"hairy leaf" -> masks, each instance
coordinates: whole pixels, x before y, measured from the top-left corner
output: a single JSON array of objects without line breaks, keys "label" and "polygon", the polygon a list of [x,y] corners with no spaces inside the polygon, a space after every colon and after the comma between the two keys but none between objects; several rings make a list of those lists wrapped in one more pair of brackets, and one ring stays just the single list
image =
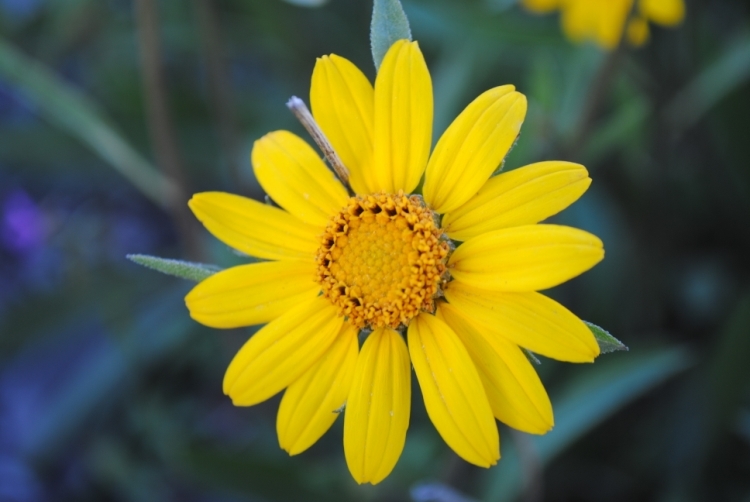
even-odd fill
[{"label": "hairy leaf", "polygon": [[196,282],[200,282],[222,269],[214,265],[197,263],[178,260],[161,258],[147,255],[135,254],[125,256],[130,260],[140,265],[166,274]]},{"label": "hairy leaf", "polygon": [[371,46],[373,58],[376,68],[379,69],[381,63],[391,45],[398,40],[403,39],[412,40],[411,32],[408,20],[401,4],[400,0],[374,0],[373,13],[371,23]]},{"label": "hairy leaf", "polygon": [[611,353],[617,351],[628,351],[629,349],[626,345],[614,337],[608,332],[602,328],[590,322],[584,321],[594,335],[600,348],[601,354]]}]

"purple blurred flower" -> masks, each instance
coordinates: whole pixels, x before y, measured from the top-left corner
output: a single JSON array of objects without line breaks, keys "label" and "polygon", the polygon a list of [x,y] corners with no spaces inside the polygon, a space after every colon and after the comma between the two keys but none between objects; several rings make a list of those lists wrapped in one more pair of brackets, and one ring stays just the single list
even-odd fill
[{"label": "purple blurred flower", "polygon": [[0,82],[0,120],[6,124],[16,127],[25,126],[32,123],[36,120],[36,107],[33,101],[29,100],[19,89],[10,85]]},{"label": "purple blurred flower", "polygon": [[42,4],[42,0],[0,0],[0,7],[4,13],[14,21],[18,22],[22,22],[33,16],[38,11]]},{"label": "purple blurred flower", "polygon": [[1,214],[2,218],[0,225],[0,239],[8,250],[20,253],[36,248],[44,242],[47,233],[44,215],[27,193],[21,189],[15,189],[4,201]]},{"label": "purple blurred flower", "polygon": [[29,465],[17,457],[0,453],[0,500],[19,502],[34,502],[44,500],[41,484],[35,472],[31,469]]}]

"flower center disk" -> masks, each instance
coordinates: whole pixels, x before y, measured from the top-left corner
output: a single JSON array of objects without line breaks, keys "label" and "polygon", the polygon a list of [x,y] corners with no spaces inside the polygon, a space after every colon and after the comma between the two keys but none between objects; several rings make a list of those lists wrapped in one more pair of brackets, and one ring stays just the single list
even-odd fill
[{"label": "flower center disk", "polygon": [[446,269],[445,263],[449,252],[449,244],[442,237],[442,232],[435,224],[434,215],[417,196],[407,197],[401,192],[395,195],[382,193],[352,197],[345,208],[331,220],[325,231],[317,256],[318,270],[317,279],[322,286],[323,293],[356,328],[396,327],[401,324],[406,324],[421,311],[434,311],[434,300]]}]

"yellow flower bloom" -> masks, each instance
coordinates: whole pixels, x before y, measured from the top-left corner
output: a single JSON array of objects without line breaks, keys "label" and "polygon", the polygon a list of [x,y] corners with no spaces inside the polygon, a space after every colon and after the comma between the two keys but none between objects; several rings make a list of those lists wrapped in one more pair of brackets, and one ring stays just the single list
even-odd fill
[{"label": "yellow flower bloom", "polygon": [[[561,13],[561,23],[564,32],[569,39],[577,43],[590,40],[608,50],[612,50],[619,44],[624,32],[631,45],[639,46],[645,43],[649,36],[648,20],[664,26],[675,26],[683,20],[685,12],[684,0],[521,0],[521,4],[529,10],[538,13],[547,13],[559,9]],[[634,9],[634,1],[638,1]]]},{"label": "yellow flower bloom", "polygon": [[[542,383],[520,347],[562,361],[591,362],[600,350],[588,327],[565,307],[535,291],[551,288],[589,269],[604,257],[603,245],[597,237],[570,227],[536,224],[577,200],[592,182],[583,166],[565,162],[542,162],[492,177],[518,136],[527,109],[526,98],[509,85],[491,89],[474,100],[447,129],[430,156],[433,108],[431,79],[418,44],[402,40],[394,44],[385,57],[373,87],[361,71],[345,58],[333,55],[318,59],[312,78],[311,99],[313,115],[350,172],[351,196],[307,142],[287,131],[275,131],[255,142],[251,160],[259,183],[282,209],[228,193],[199,193],[190,200],[190,208],[210,232],[233,248],[268,261],[229,268],[199,283],[185,298],[192,318],[210,327],[229,328],[267,323],[240,350],[225,373],[224,391],[237,406],[255,405],[286,389],[278,412],[277,429],[280,446],[294,456],[310,447],[330,428],[344,404],[344,450],[349,469],[357,483],[378,483],[392,471],[403,449],[410,416],[410,361],[417,375],[429,416],[446,443],[461,457],[484,468],[495,464],[500,456],[496,418],[517,429],[541,435],[553,427],[552,408]],[[425,174],[422,196],[412,195]],[[360,350],[357,336],[368,334]]]}]

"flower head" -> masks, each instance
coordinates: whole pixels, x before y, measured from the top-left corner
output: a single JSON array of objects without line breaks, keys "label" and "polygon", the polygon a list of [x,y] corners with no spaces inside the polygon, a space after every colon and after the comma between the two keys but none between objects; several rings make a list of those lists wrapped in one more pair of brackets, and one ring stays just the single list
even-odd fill
[{"label": "flower head", "polygon": [[545,13],[560,9],[562,27],[566,36],[574,42],[593,41],[607,50],[613,50],[620,42],[624,32],[630,44],[639,46],[646,42],[649,36],[649,21],[664,26],[674,26],[680,23],[684,17],[685,11],[684,0],[522,0],[522,5],[533,12]]},{"label": "flower head", "polygon": [[[254,143],[252,165],[261,185],[281,209],[227,193],[198,193],[189,205],[208,230],[231,247],[267,261],[229,268],[201,282],[185,298],[192,317],[207,326],[229,328],[268,323],[243,346],[225,372],[224,391],[238,407],[256,404],[286,389],[278,411],[277,430],[281,447],[294,456],[311,446],[330,428],[344,404],[344,448],[349,469],[357,482],[378,483],[392,471],[403,449],[410,416],[410,363],[414,367],[430,418],[448,445],[468,462],[488,468],[500,458],[496,418],[520,430],[541,435],[553,427],[552,407],[542,384],[520,347],[563,361],[590,362],[600,353],[590,329],[562,305],[536,292],[559,284],[591,268],[603,258],[602,242],[593,235],[569,227],[536,224],[574,202],[592,182],[583,166],[564,162],[541,162],[492,177],[517,138],[526,112],[526,98],[509,85],[491,89],[474,100],[447,129],[430,155],[433,101],[430,76],[418,45],[401,39],[389,49],[373,86],[351,62],[335,55],[319,58],[313,73],[311,95],[313,115],[348,170],[352,193],[330,172],[317,153],[303,140],[287,131],[274,131]],[[424,174],[421,196],[415,193]]]}]

